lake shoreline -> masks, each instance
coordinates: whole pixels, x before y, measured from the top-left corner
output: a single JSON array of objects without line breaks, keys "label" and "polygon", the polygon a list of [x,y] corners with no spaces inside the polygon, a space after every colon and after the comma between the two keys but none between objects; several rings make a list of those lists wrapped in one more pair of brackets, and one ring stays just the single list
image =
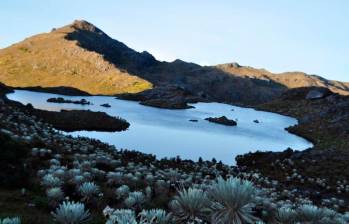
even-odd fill
[{"label": "lake shoreline", "polygon": [[[106,95],[99,95],[101,94],[94,95],[87,93],[75,88],[69,87],[15,87],[6,87],[11,89],[12,91],[17,89],[22,90],[27,90],[35,92],[49,93],[62,95],[65,96],[74,96],[78,97],[91,96],[102,96],[117,97],[117,99],[133,101],[137,102],[142,105],[161,109],[178,110],[183,110],[196,108],[190,104],[201,102],[208,102],[206,103],[215,102],[206,99],[186,100],[180,101],[184,103],[179,106],[174,104],[173,100],[172,102],[158,103],[152,103],[152,100],[149,100],[149,96],[145,97],[140,93],[128,94]],[[259,105],[255,106],[238,104],[232,104],[225,102],[218,102],[233,106],[237,106],[242,107],[248,109],[253,109],[259,111],[269,112],[278,114],[294,118],[291,113],[285,113],[275,110],[266,107],[264,108]],[[304,132],[295,130],[292,126],[285,128],[285,130],[292,134],[294,134],[305,139],[313,144],[315,142],[313,138],[308,137]],[[89,131],[88,129],[80,129],[82,130]],[[297,120],[301,118],[296,116]]]},{"label": "lake shoreline", "polygon": [[[268,153],[256,153],[252,155],[262,155],[261,159],[257,157],[249,157],[249,163],[242,163],[238,162],[237,166],[229,166],[216,161],[210,161],[200,160],[196,162],[179,158],[157,159],[155,156],[137,151],[118,150],[113,146],[106,144],[101,141],[89,138],[78,138],[63,134],[51,129],[37,118],[25,114],[22,106],[15,102],[4,99],[5,104],[0,100],[0,108],[3,118],[0,122],[4,122],[0,133],[0,137],[10,136],[11,140],[24,145],[23,151],[10,150],[17,153],[27,150],[29,155],[19,154],[16,160],[8,160],[1,165],[7,165],[3,173],[7,175],[2,179],[9,183],[15,184],[9,189],[0,189],[1,194],[6,195],[6,204],[4,211],[10,209],[33,223],[38,216],[43,220],[48,220],[51,214],[43,212],[42,207],[46,209],[47,204],[32,202],[32,198],[46,198],[41,191],[37,190],[40,185],[41,177],[37,175],[39,169],[48,170],[51,158],[63,158],[64,165],[73,166],[73,162],[79,158],[85,160],[90,157],[95,161],[98,157],[97,170],[106,171],[114,170],[114,163],[103,161],[118,160],[117,164],[128,170],[132,167],[137,171],[142,170],[145,164],[150,164],[156,174],[161,171],[173,176],[174,171],[180,173],[179,177],[193,173],[202,175],[192,178],[189,183],[199,183],[215,178],[219,175],[225,178],[229,176],[236,176],[251,180],[257,185],[272,189],[273,195],[277,195],[278,200],[289,200],[296,203],[296,197],[303,200],[307,198],[317,205],[322,207],[323,201],[332,198],[337,200],[325,205],[330,207],[337,206],[339,200],[343,200],[336,210],[343,212],[349,203],[348,197],[335,191],[337,185],[330,181],[322,180],[326,187],[319,187],[314,183],[308,182],[308,178],[316,178],[316,176],[303,176],[303,170],[307,167],[317,165],[310,160],[302,161],[303,157],[288,157],[291,155],[309,152],[295,152],[291,150],[275,153],[269,153],[272,157],[263,157]],[[174,187],[168,187],[167,194],[156,194],[152,197],[153,205],[165,209],[171,197],[167,195],[173,195],[177,193]],[[17,182],[17,177],[20,171],[12,168],[9,172],[7,167],[14,167],[11,163],[27,163],[26,175]],[[278,177],[286,177],[295,167],[305,181],[303,184],[298,177],[287,182]],[[94,182],[104,190],[110,188],[106,179],[99,176]],[[144,179],[127,182],[134,190],[134,186],[144,186]],[[103,208],[107,205],[116,206],[121,202],[99,200]],[[261,173],[257,171],[260,166],[270,169],[270,173]],[[37,127],[38,133],[26,132],[28,127]],[[27,128],[18,128],[12,125],[13,121]],[[103,220],[103,218],[93,213],[93,220]],[[26,188],[26,195],[19,194],[21,188]],[[27,207],[28,201],[35,203],[35,207]],[[23,206],[14,211],[13,206]],[[39,153],[33,150],[39,146]],[[245,162],[250,154],[245,154]],[[338,177],[328,175],[328,179]],[[285,159],[276,162],[280,157]],[[94,211],[94,206],[88,207]],[[11,118],[14,111],[16,116]],[[18,148],[23,146],[13,145]],[[313,159],[318,159],[315,154]],[[110,197],[106,193],[104,197]],[[329,186],[330,190],[325,189]],[[148,181],[145,183],[153,183]]]},{"label": "lake shoreline", "polygon": [[[301,150],[308,148],[312,144],[307,142],[299,136],[289,134],[284,128],[288,127],[296,123],[295,119],[271,113],[260,114],[249,108],[247,109],[226,104],[212,103],[206,103],[190,104],[196,107],[188,110],[166,110],[150,107],[146,107],[136,102],[114,99],[111,97],[97,96],[84,97],[85,100],[91,102],[89,105],[48,103],[46,98],[56,98],[61,96],[59,95],[37,93],[32,91],[26,92],[22,90],[18,90],[18,97],[24,97],[25,101],[18,100],[23,103],[33,103],[33,106],[42,110],[52,110],[56,111],[65,110],[82,110],[103,111],[112,116],[120,116],[124,118],[132,125],[131,129],[121,135],[114,135],[95,132],[89,132],[93,129],[87,129],[81,128],[79,132],[82,136],[97,138],[102,139],[110,144],[122,145],[122,147],[130,148],[140,150],[147,153],[154,153],[160,155],[160,157],[181,155],[185,158],[197,160],[201,156],[206,156],[205,160],[214,158],[230,164],[234,162],[236,156],[243,153],[258,150],[272,150],[279,151],[279,149],[290,147]],[[215,124],[205,120],[208,117],[220,117],[222,112],[231,119],[236,120],[240,116],[242,116],[237,128],[230,129],[231,127],[223,125]],[[79,101],[81,97],[74,97],[66,98],[65,100],[74,102]],[[100,107],[101,103],[110,103],[111,109]],[[256,118],[260,119],[265,116],[266,122],[258,123],[255,122]],[[161,143],[163,139],[169,139],[171,143]],[[253,136],[257,139],[263,139],[263,144],[255,140]],[[205,139],[206,144],[201,144],[199,139]],[[279,136],[279,141],[274,141],[275,136]],[[197,120],[201,122],[190,122],[191,119]],[[14,95],[9,98],[16,100],[16,96]],[[156,136],[163,136],[159,141]],[[217,141],[226,143],[224,144],[216,143]],[[218,147],[218,151],[211,150]],[[101,125],[99,130],[104,129]],[[142,125],[140,130],[138,125]],[[203,154],[198,153],[200,150]],[[30,98],[32,94],[34,98]],[[231,108],[235,107],[235,111]],[[167,156],[165,152],[169,152]],[[280,140],[285,139],[285,142]]]}]

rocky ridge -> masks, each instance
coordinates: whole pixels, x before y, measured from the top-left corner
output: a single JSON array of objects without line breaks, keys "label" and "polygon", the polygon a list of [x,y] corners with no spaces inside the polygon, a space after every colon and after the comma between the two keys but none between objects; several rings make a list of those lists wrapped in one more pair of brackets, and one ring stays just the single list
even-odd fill
[{"label": "rocky ridge", "polygon": [[[341,94],[348,94],[348,84],[324,79],[318,76],[297,72],[274,74],[263,69],[257,69],[233,63],[214,66],[203,66],[178,60],[171,62],[162,62],[157,60],[148,52],[136,52],[121,42],[111,38],[101,30],[89,22],[78,20],[69,25],[55,29],[51,32],[37,35],[4,49],[0,49],[0,81],[10,86],[19,87],[31,87],[35,86],[50,87],[62,86],[75,88],[91,94],[109,95],[141,92],[154,88],[162,92],[166,89],[169,95],[174,95],[168,103],[155,98],[145,104],[162,107],[186,107],[182,102],[190,101],[190,98],[178,99],[184,95],[177,96],[173,86],[180,88],[191,93],[192,97],[202,100],[207,100],[245,105],[254,105],[267,102],[278,97],[287,89],[308,86],[323,86]],[[149,94],[148,90],[143,95]]]}]

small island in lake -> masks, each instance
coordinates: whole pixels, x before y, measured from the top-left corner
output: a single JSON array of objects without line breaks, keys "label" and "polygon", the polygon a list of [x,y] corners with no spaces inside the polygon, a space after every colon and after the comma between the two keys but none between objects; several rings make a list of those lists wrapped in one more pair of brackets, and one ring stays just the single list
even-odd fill
[{"label": "small island in lake", "polygon": [[86,105],[90,105],[91,103],[85,99],[77,100],[76,101],[72,100],[68,100],[61,97],[56,97],[58,98],[51,98],[47,99],[47,102],[54,103],[68,103],[75,104]]},{"label": "small island in lake", "polygon": [[41,118],[45,122],[51,124],[55,128],[59,130],[68,131],[66,132],[83,130],[92,131],[113,131],[111,132],[119,131],[123,131],[127,129],[130,125],[125,119],[118,117],[111,116],[104,112],[95,112],[88,110],[70,110],[72,111],[64,110],[59,111],[61,112],[39,110],[34,108],[29,110],[29,114],[31,114]]},{"label": "small island in lake", "polygon": [[103,107],[110,108],[111,106],[111,105],[107,103],[99,105]]},{"label": "small island in lake", "polygon": [[214,117],[216,118],[212,117],[206,118],[204,119],[210,122],[216,123],[228,126],[236,126],[237,124],[237,122],[233,120],[228,119],[226,116],[223,116],[219,117]]}]

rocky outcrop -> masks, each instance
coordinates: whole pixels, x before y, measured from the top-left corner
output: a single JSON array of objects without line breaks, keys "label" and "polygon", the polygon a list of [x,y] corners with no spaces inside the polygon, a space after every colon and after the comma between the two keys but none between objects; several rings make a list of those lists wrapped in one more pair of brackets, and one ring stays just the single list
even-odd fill
[{"label": "rocky outcrop", "polygon": [[68,100],[61,97],[56,97],[58,98],[51,98],[47,99],[47,102],[54,103],[64,103],[73,104],[86,105],[90,105],[91,103],[85,99],[77,100]]},{"label": "rocky outcrop", "polygon": [[144,91],[140,93],[134,94],[124,94],[118,95],[118,98],[122,99],[140,101],[140,104],[154,107],[170,109],[188,109],[193,107],[187,104],[191,103],[195,103],[199,101],[204,101],[205,99],[194,95],[189,91],[184,88],[177,86],[162,86],[164,87],[159,87],[149,90]]},{"label": "rocky outcrop", "polygon": [[111,105],[107,103],[99,105],[103,107],[110,108],[111,106]]},{"label": "rocky outcrop", "polygon": [[158,107],[156,108],[173,109],[189,109],[194,107],[189,105],[185,101],[185,100],[180,98],[176,98],[174,99],[151,99],[144,101],[140,102],[140,104],[147,106]]},{"label": "rocky outcrop", "polygon": [[130,124],[125,120],[119,117],[114,117],[107,114],[103,112],[94,112],[87,110],[70,110],[72,111],[63,110],[59,112],[47,111],[32,109],[28,111],[31,114],[41,118],[45,122],[51,124],[55,128],[59,130],[68,131],[77,131],[81,130],[96,131],[122,131],[127,129]]},{"label": "rocky outcrop", "polygon": [[321,99],[326,97],[332,94],[333,94],[329,89],[325,88],[315,88],[317,89],[313,89],[308,92],[305,98],[308,100],[312,100]]},{"label": "rocky outcrop", "polygon": [[9,93],[13,92],[12,88],[9,87],[0,82],[0,98],[4,98],[5,95]]},{"label": "rocky outcrop", "polygon": [[299,124],[289,128],[287,130],[311,141],[314,145],[312,149],[300,151],[287,150],[283,152],[259,152],[246,154],[236,158],[238,166],[244,166],[249,170],[259,170],[265,175],[269,176],[283,183],[287,186],[303,189],[312,184],[316,184],[320,187],[316,190],[329,195],[345,193],[341,183],[349,178],[349,150],[349,96],[344,96],[333,93],[327,89],[315,87],[309,87],[289,90],[278,99],[258,107],[260,109],[295,117],[299,120]]},{"label": "rocky outcrop", "polygon": [[236,126],[237,124],[237,122],[233,120],[228,119],[226,116],[223,116],[219,117],[215,117],[217,118],[212,117],[206,118],[204,119],[210,122],[216,123],[228,126]]}]

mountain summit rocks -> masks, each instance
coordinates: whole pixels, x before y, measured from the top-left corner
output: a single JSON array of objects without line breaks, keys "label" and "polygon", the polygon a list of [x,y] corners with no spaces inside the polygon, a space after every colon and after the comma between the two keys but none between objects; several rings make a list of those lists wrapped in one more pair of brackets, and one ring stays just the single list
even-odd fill
[{"label": "mountain summit rocks", "polygon": [[77,29],[84,30],[92,32],[103,33],[103,32],[92,24],[84,20],[75,20],[71,26]]}]

